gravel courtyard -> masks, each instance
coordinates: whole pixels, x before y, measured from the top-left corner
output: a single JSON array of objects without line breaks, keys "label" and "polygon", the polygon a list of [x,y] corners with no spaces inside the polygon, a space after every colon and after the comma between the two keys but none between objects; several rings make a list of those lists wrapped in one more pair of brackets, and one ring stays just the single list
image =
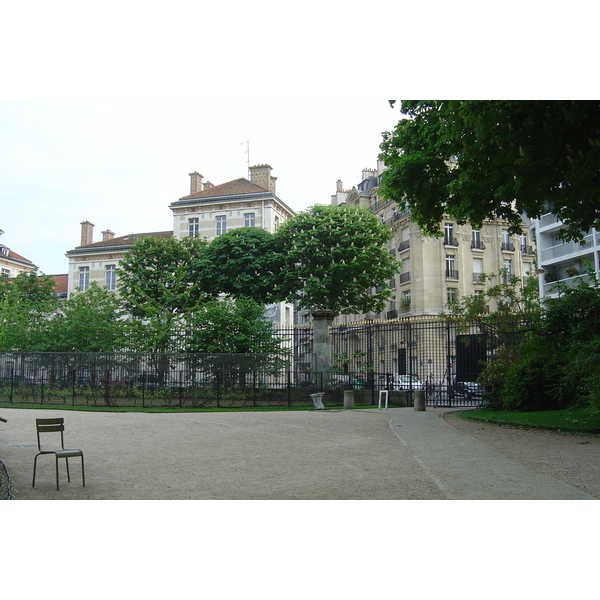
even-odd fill
[{"label": "gravel courtyard", "polygon": [[[562,486],[555,498],[600,497],[600,436],[582,436],[510,428],[468,422],[441,409],[429,409],[423,414],[407,408],[384,411],[373,410],[282,412],[183,413],[175,414],[118,413],[9,409],[2,412],[8,422],[0,427],[0,456],[10,472],[13,499],[139,500],[210,499],[228,500],[289,499],[417,500],[480,497],[478,489],[470,490],[469,485],[484,489],[487,481],[465,481],[459,496],[451,494],[452,482],[444,480],[446,470],[413,445],[410,436],[431,436],[431,442],[450,436],[445,453],[466,452],[476,462],[479,455],[497,467],[502,461],[519,470],[521,479],[542,477],[544,484]],[[82,487],[79,459],[71,459],[71,480],[68,484],[63,460],[60,465],[61,487],[56,491],[53,456],[39,458],[35,489],[31,487],[33,460],[36,453],[35,418],[65,417],[65,446],[84,450],[86,487]],[[515,498],[531,496],[515,485]],[[490,497],[496,498],[492,483],[488,484]],[[442,452],[435,455],[436,461],[443,459]]]}]

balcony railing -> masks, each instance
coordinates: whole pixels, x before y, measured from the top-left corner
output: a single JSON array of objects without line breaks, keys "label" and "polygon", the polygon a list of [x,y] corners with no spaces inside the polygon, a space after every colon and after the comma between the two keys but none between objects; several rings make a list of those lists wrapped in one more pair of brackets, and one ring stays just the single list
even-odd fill
[{"label": "balcony railing", "polygon": [[514,252],[515,248],[513,243],[511,242],[502,242],[501,247],[502,251],[505,251]]},{"label": "balcony railing", "polygon": [[520,247],[521,253],[527,255],[531,255],[535,254],[535,250],[534,252],[532,245],[523,245],[523,243]]},{"label": "balcony railing", "polygon": [[411,281],[410,280],[410,272],[400,273],[400,277],[399,279],[401,284],[404,283]]},{"label": "balcony railing", "polygon": [[455,237],[451,236],[444,236],[444,245],[449,246],[455,246],[455,247],[459,245],[458,241]]},{"label": "balcony railing", "polygon": [[485,244],[480,240],[472,240],[471,243],[471,248],[473,249],[484,250],[485,248]]},{"label": "balcony railing", "polygon": [[567,242],[556,245],[546,249],[542,250],[542,261],[550,260],[553,259],[587,250],[593,246],[593,236],[590,234],[585,236],[582,242]]},{"label": "balcony railing", "polygon": [[446,269],[446,278],[449,279],[457,279],[459,278],[459,274],[458,270],[452,269]]},{"label": "balcony railing", "polygon": [[405,241],[401,241],[398,246],[398,252],[400,252],[409,248],[410,246],[410,240],[403,240]]},{"label": "balcony railing", "polygon": [[485,282],[485,277],[486,277],[484,273],[473,273],[473,283],[476,284],[484,284]]}]

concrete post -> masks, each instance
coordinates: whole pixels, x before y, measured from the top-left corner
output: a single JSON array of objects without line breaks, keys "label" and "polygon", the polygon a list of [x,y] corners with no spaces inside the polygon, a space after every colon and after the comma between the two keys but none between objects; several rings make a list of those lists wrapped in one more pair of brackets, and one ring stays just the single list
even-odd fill
[{"label": "concrete post", "polygon": [[354,409],[354,390],[352,389],[350,390],[344,390],[344,404],[343,408],[346,410],[350,410]]},{"label": "concrete post", "polygon": [[416,390],[414,393],[414,411],[426,411],[425,402],[425,390]]}]

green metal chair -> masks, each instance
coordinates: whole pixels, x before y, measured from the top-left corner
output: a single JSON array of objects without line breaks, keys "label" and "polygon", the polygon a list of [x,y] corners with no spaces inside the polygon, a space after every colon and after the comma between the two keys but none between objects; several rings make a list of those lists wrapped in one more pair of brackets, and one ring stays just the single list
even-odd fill
[{"label": "green metal chair", "polygon": [[[64,449],[64,418],[54,418],[52,419],[36,419],[36,424],[38,447],[39,451],[34,460],[34,465],[32,487],[35,487],[35,483],[37,460],[40,455],[51,454],[55,454],[56,468],[56,480],[57,490],[59,490],[59,470],[58,466],[59,458],[65,458],[68,480],[70,483],[70,478],[68,458],[73,457],[81,457],[81,462],[83,486],[85,488],[84,458],[82,450],[76,449]],[[43,450],[41,445],[40,434],[52,433],[54,432],[60,432],[60,448],[52,450]]]}]

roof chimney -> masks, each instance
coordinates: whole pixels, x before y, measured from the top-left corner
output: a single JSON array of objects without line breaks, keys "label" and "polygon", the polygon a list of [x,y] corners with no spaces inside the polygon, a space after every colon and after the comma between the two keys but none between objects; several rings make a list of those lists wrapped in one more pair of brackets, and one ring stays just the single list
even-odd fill
[{"label": "roof chimney", "polygon": [[265,164],[250,167],[250,174],[251,182],[261,186],[267,189],[272,193],[275,194],[275,183],[277,178],[271,176],[272,166]]},{"label": "roof chimney", "polygon": [[88,221],[83,221],[85,222],[81,222],[81,246],[85,246],[93,243],[93,232],[94,224]]},{"label": "roof chimney", "polygon": [[336,190],[338,192],[342,192],[343,190],[343,185],[342,180],[338,179],[337,181],[337,185]]},{"label": "roof chimney", "polygon": [[113,239],[115,237],[115,233],[112,231],[108,229],[104,231],[102,231],[103,237],[103,241],[105,241]]},{"label": "roof chimney", "polygon": [[204,190],[210,189],[211,188],[215,186],[209,181],[207,181],[203,186]]},{"label": "roof chimney", "polygon": [[190,187],[190,194],[194,194],[198,192],[202,191],[202,182],[203,176],[197,172],[194,172],[189,174],[191,178]]}]

